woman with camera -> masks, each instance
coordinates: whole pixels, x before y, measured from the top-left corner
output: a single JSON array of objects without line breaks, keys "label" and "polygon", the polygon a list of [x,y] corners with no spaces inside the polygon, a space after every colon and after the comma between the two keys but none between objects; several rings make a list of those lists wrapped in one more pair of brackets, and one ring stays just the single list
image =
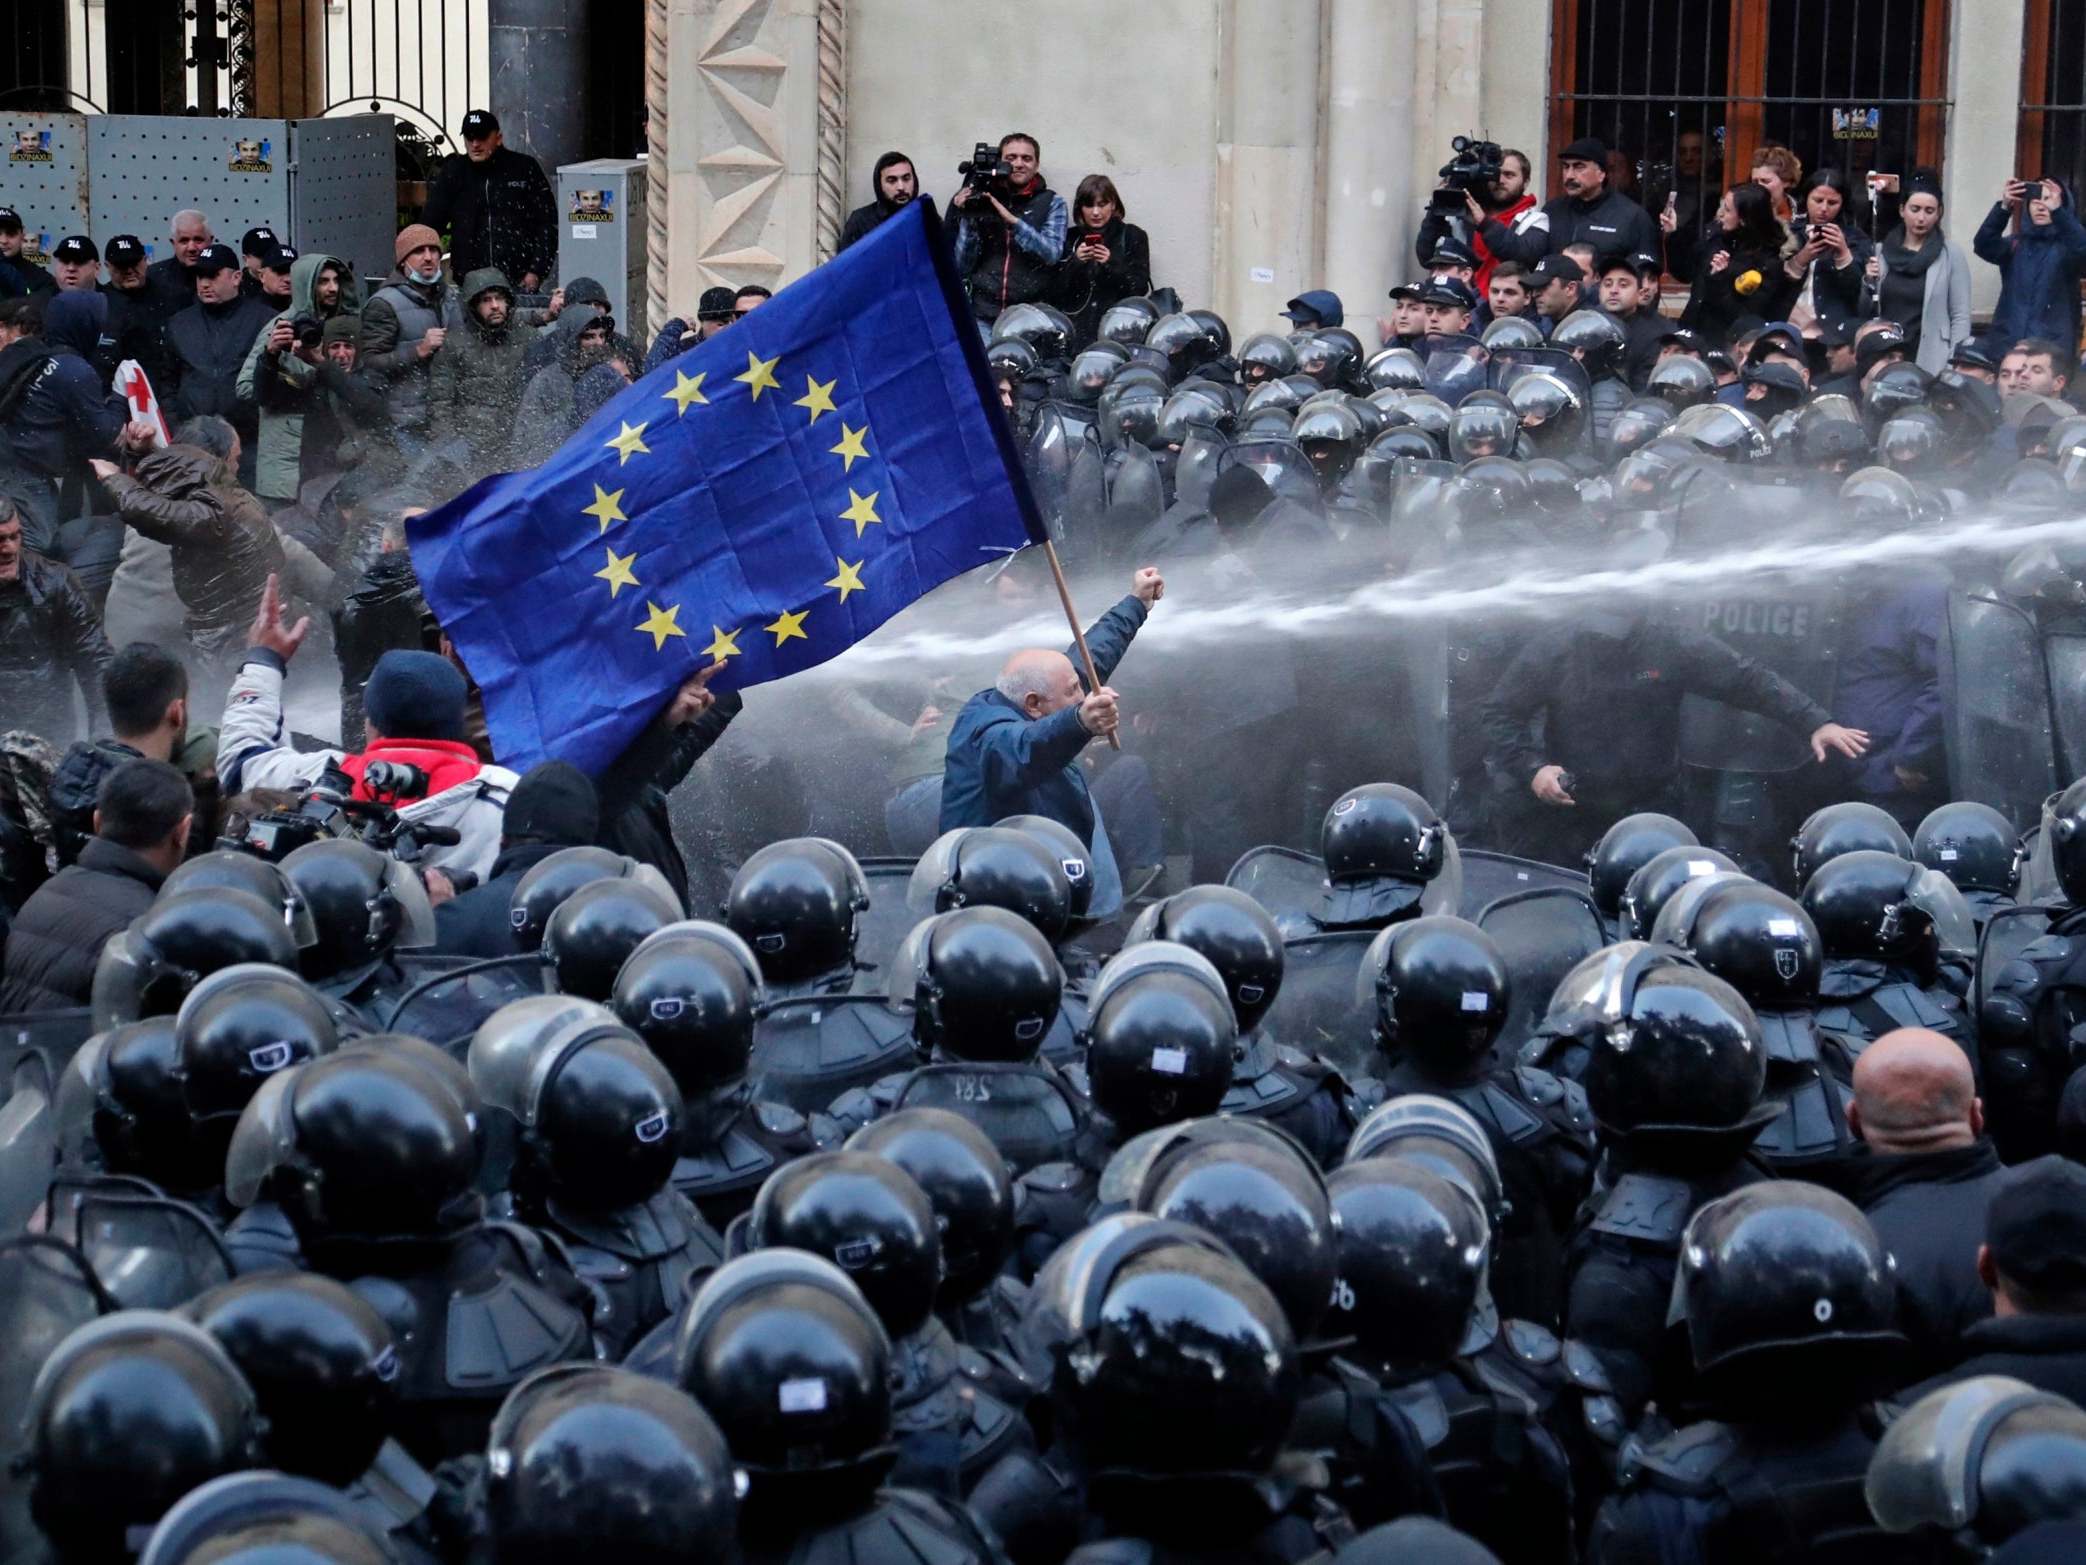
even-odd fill
[{"label": "woman with camera", "polygon": [[1775,213],[1769,191],[1749,180],[1729,187],[1719,203],[1710,232],[1701,245],[1708,259],[1698,270],[1681,323],[1717,340],[1728,341],[1741,318],[1782,319],[1799,286],[1785,271],[1781,252],[1787,236]]},{"label": "woman with camera", "polygon": [[1920,368],[1934,375],[1947,367],[1954,352],[1971,338],[1969,270],[1961,249],[1947,240],[1941,226],[1943,206],[1938,180],[1930,170],[1920,170],[1904,181],[1899,224],[1887,233],[1866,266],[1865,302],[1874,315],[1896,321],[1903,329]]},{"label": "woman with camera", "polygon": [[2038,181],[2005,180],[2001,194],[1972,241],[1975,255],[1999,268],[2003,286],[1992,320],[1992,340],[2001,347],[2030,338],[2075,345],[2080,331],[2080,280],[2086,269],[2086,231],[2075,214],[2063,184],[2046,177]]},{"label": "woman with camera", "polygon": [[1101,314],[1119,299],[1148,293],[1152,287],[1146,231],[1127,222],[1125,208],[1114,184],[1105,174],[1091,174],[1081,181],[1074,198],[1073,213],[1053,289],[1054,302],[1072,319],[1075,327],[1074,350],[1093,341]]}]

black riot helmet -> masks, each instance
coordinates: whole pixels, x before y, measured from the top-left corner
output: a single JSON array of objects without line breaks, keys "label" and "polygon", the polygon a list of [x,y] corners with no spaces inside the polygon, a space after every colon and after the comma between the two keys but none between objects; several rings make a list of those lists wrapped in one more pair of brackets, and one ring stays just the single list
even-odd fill
[{"label": "black riot helmet", "polygon": [[1365,357],[1361,342],[1355,334],[1341,327],[1321,328],[1300,335],[1295,339],[1299,371],[1326,388],[1345,387],[1353,380]]},{"label": "black riot helmet", "polygon": [[1454,485],[1462,500],[1465,515],[1470,517],[1505,516],[1524,511],[1534,504],[1533,486],[1524,463],[1510,455],[1479,457],[1466,462]]},{"label": "black riot helmet", "polygon": [[1347,791],[1331,806],[1321,826],[1321,850],[1329,881],[1326,922],[1336,924],[1381,924],[1412,913],[1432,883],[1440,882],[1450,906],[1461,885],[1450,885],[1445,873],[1456,859],[1453,839],[1440,815],[1415,791],[1397,784],[1372,783]]},{"label": "black riot helmet", "polygon": [[2064,789],[2046,808],[2044,814],[2044,836],[2047,841],[2054,871],[2067,903],[2072,906],[2086,905],[2086,779],[2080,779]]},{"label": "black riot helmet", "polygon": [[1258,1026],[1279,993],[1285,965],[1281,931],[1268,911],[1247,893],[1225,885],[1196,885],[1145,908],[1134,921],[1125,942],[1126,948],[1144,940],[1175,941],[1202,956],[1217,970],[1227,990],[1241,1035]]},{"label": "black riot helmet", "polygon": [[1841,854],[1868,849],[1911,858],[1912,844],[1903,827],[1881,807],[1857,801],[1846,801],[1822,807],[1807,818],[1791,841],[1793,876],[1800,889],[1823,863]]},{"label": "black riot helmet", "polygon": [[351,1047],[268,1079],[242,1114],[226,1158],[225,1194],[234,1206],[250,1206],[266,1191],[279,1202],[303,1236],[310,1237],[435,1235],[452,1231],[477,1217],[473,1190],[481,1154],[471,1116],[469,1090],[409,1049]]},{"label": "black riot helmet", "polygon": [[299,954],[280,911],[248,891],[221,887],[192,889],[173,899],[161,898],[102,947],[92,983],[93,1026],[98,1031],[154,1015],[172,1015],[202,978],[220,969],[242,963],[265,963],[295,971]]},{"label": "black riot helmet", "polygon": [[220,848],[185,861],[168,874],[161,887],[160,896],[167,897],[204,887],[219,886],[251,891],[265,903],[282,907],[284,920],[300,950],[316,942],[316,926],[301,893],[276,863],[241,851]]},{"label": "black riot helmet", "polygon": [[1229,326],[1218,312],[1207,308],[1194,308],[1185,313],[1200,326],[1215,356],[1221,356],[1229,353],[1232,341]]},{"label": "black riot helmet", "polygon": [[1035,348],[1022,339],[996,336],[986,346],[986,359],[988,368],[996,377],[1019,381],[1034,373],[1041,362]]},{"label": "black riot helmet", "polygon": [[1960,1557],[1977,1558],[2038,1521],[2075,1521],[2086,1513],[2086,1411],[2068,1399],[2008,1376],[1980,1375],[1951,1382],[1913,1402],[1883,1433],[1867,1471],[1865,1494],[1872,1514],[1886,1531],[1953,1538],[1963,1549]]},{"label": "black riot helmet", "polygon": [[1184,313],[1162,315],[1151,325],[1144,339],[1145,345],[1166,355],[1174,379],[1178,380],[1194,372],[1216,355],[1217,350],[1204,324]]},{"label": "black riot helmet", "polygon": [[1864,423],[1873,437],[1898,412],[1919,405],[1925,401],[1931,377],[1915,363],[1900,362],[1885,366],[1866,382],[1862,395],[1862,414]]},{"label": "black riot helmet", "polygon": [[1745,879],[1711,886],[1692,907],[1684,927],[1674,932],[1675,943],[1691,954],[1704,969],[1732,985],[1758,1012],[1807,1008],[1816,1002],[1823,969],[1823,947],[1813,920],[1795,900],[1766,885]]},{"label": "black riot helmet", "polygon": [[764,1181],[751,1207],[746,1236],[751,1247],[803,1250],[831,1261],[850,1277],[893,1339],[908,1336],[928,1323],[942,1278],[941,1245],[934,1206],[919,1185],[898,1164],[869,1152],[842,1149],[809,1153],[782,1165]]},{"label": "black riot helmet", "polygon": [[1393,424],[1369,444],[1366,456],[1374,461],[1389,463],[1402,458],[1416,462],[1437,462],[1442,458],[1443,448],[1435,437],[1413,423]]},{"label": "black riot helmet", "polygon": [[1327,1179],[1339,1224],[1340,1278],[1334,1294],[1336,1315],[1364,1360],[1398,1368],[1439,1365],[1455,1356],[1485,1289],[1490,1256],[1490,1225],[1485,1212],[1467,1190],[1417,1162],[1390,1157],[1373,1157],[1345,1163]]},{"label": "black riot helmet", "polygon": [[1001,908],[976,907],[935,915],[910,932],[892,966],[889,997],[894,1005],[913,1011],[915,1040],[923,1050],[939,1050],[955,1058],[976,1061],[1024,1062],[1033,1059],[1060,1006],[1065,975],[1050,947],[1033,925]]},{"label": "black riot helmet", "polygon": [[1084,407],[1093,407],[1115,372],[1128,361],[1128,354],[1120,345],[1103,340],[1090,344],[1075,355],[1064,378],[1064,395],[1069,402]]},{"label": "black riot helmet", "polygon": [[852,963],[860,914],[870,906],[866,880],[854,856],[838,844],[823,838],[796,838],[770,844],[750,856],[735,875],[726,899],[723,920],[756,952],[768,983],[796,983],[845,969]]},{"label": "black riot helmet", "polygon": [[1760,418],[1747,410],[1722,403],[1713,402],[1681,411],[1670,430],[1671,435],[1691,442],[1698,451],[1728,463],[1743,464],[1767,461],[1775,452],[1772,436]]},{"label": "black riot helmet", "polygon": [[1516,449],[1518,426],[1516,414],[1504,395],[1479,392],[1463,400],[1452,412],[1447,431],[1447,443],[1450,458],[1460,464],[1486,457],[1512,457]]},{"label": "black riot helmet", "polygon": [[1962,891],[2013,895],[2019,881],[2016,854],[2019,836],[2005,816],[1990,805],[1959,799],[1936,807],[1923,818],[1912,837],[1911,857],[1945,875]]},{"label": "black riot helmet", "polygon": [[561,849],[547,856],[523,874],[511,898],[509,916],[518,952],[539,952],[548,920],[557,907],[581,886],[599,879],[619,877],[640,871],[636,862],[602,847],[576,846]]},{"label": "black riot helmet", "polygon": [[1070,918],[1075,924],[1089,917],[1094,881],[1091,851],[1069,827],[1046,815],[1024,814],[1007,817],[995,823],[996,828],[1021,832],[1033,839],[1056,858],[1070,888]]},{"label": "black riot helmet", "polygon": [[1860,1372],[1875,1374],[1878,1359],[1905,1345],[1897,1327],[1898,1281],[1895,1263],[1867,1218],[1847,1198],[1805,1181],[1770,1181],[1751,1185],[1706,1204],[1693,1215],[1684,1233],[1670,1316],[1685,1322],[1694,1369],[1720,1398],[1769,1398],[1786,1408],[1791,1393],[1826,1398],[1860,1387]]},{"label": "black riot helmet", "polygon": [[536,1372],[513,1389],[492,1421],[485,1466],[485,1513],[494,1555],[505,1565],[560,1565],[589,1556],[637,1565],[732,1557],[737,1551],[735,1490],[731,1451],[712,1416],[683,1390],[626,1369],[594,1364],[561,1364]]},{"label": "black riot helmet", "polygon": [[1672,816],[1654,812],[1641,812],[1621,817],[1606,830],[1586,856],[1592,900],[1605,918],[1618,918],[1629,881],[1648,861],[1670,848],[1697,845],[1700,840],[1686,824]]},{"label": "black riot helmet", "polygon": [[1382,1157],[1423,1167],[1467,1192],[1493,1223],[1505,1214],[1505,1187],[1497,1156],[1487,1130],[1468,1109],[1450,1099],[1429,1094],[1409,1093],[1392,1098],[1371,1111],[1353,1133],[1344,1152],[1344,1166]]},{"label": "black riot helmet", "polygon": [[323,998],[292,971],[256,962],[218,970],[198,984],[183,1003],[176,1020],[181,1085],[186,1103],[199,1121],[222,1121],[222,1134],[228,1138],[233,1122],[264,1080],[274,1073],[333,1051],[339,1039],[336,1024]]},{"label": "black riot helmet", "polygon": [[1425,386],[1425,366],[1419,355],[1408,347],[1386,347],[1370,357],[1364,369],[1362,378],[1373,391],[1395,390],[1416,391]]},{"label": "black riot helmet", "polygon": [[1541,329],[1536,322],[1524,316],[1504,316],[1496,318],[1486,326],[1480,338],[1481,343],[1488,352],[1516,349],[1541,349],[1548,345]]},{"label": "black riot helmet", "polygon": [[1657,396],[1643,396],[1634,399],[1618,412],[1610,425],[1607,441],[1607,457],[1612,462],[1619,461],[1665,433],[1671,426],[1675,412],[1670,404]]},{"label": "black riot helmet", "polygon": [[168,1510],[145,1541],[137,1565],[395,1565],[400,1556],[377,1518],[361,1510],[350,1496],[320,1481],[276,1471],[235,1472],[203,1483]]},{"label": "black riot helmet", "polygon": [[1880,463],[1895,473],[1917,476],[1930,473],[1943,466],[1949,454],[1948,439],[1941,418],[1929,408],[1917,406],[1896,411],[1876,430],[1875,447]]},{"label": "black riot helmet", "polygon": [[1377,1044],[1389,1054],[1412,1058],[1428,1070],[1453,1074],[1464,1073],[1489,1054],[1508,1016],[1510,979],[1497,943],[1477,925],[1452,915],[1432,915],[1389,927],[1373,940],[1357,974],[1358,1003],[1374,1014]]},{"label": "black riot helmet", "polygon": [[1071,919],[1072,895],[1070,879],[1061,857],[1033,834],[1005,827],[976,827],[951,830],[936,840],[917,863],[908,888],[908,902],[919,913],[939,913],[967,907],[998,907],[1025,919],[1052,943],[1063,935]]},{"label": "black riot helmet", "polygon": [[1691,355],[1676,353],[1660,359],[1651,369],[1645,381],[1645,393],[1662,399],[1677,412],[1707,403],[1714,397],[1717,387],[1715,376],[1705,362]]},{"label": "black riot helmet", "polygon": [[1085,1043],[1089,1095],[1123,1135],[1131,1135],[1179,1119],[1215,1113],[1231,1084],[1237,1051],[1237,1022],[1224,981],[1213,965],[1183,944],[1152,940],[1128,946],[1105,966],[1090,998]]},{"label": "black riot helmet", "polygon": [[1521,375],[1506,389],[1523,436],[1537,454],[1555,455],[1576,453],[1587,422],[1588,409],[1584,395],[1558,375],[1539,371]]},{"label": "black riot helmet", "polygon": [[112,1028],[91,1038],[68,1062],[56,1098],[60,1159],[79,1162],[91,1141],[108,1173],[140,1176],[175,1192],[213,1187],[223,1176],[223,1143],[218,1139],[199,1135],[182,1090],[179,1046],[173,1016],[156,1016]]},{"label": "black riot helmet", "polygon": [[339,1485],[350,1485],[367,1471],[387,1437],[398,1395],[399,1359],[392,1330],[369,1302],[339,1281],[310,1272],[269,1272],[235,1278],[190,1301],[178,1312],[213,1337],[250,1383],[266,1423],[264,1442],[268,1462],[281,1470]]},{"label": "black riot helmet", "polygon": [[286,855],[280,868],[310,908],[318,939],[301,953],[302,972],[316,984],[358,976],[397,948],[423,948],[434,944],[435,930],[432,908],[418,870],[359,842],[337,839],[310,842]]},{"label": "black riot helmet", "polygon": [[963,1304],[987,1288],[998,1275],[1014,1243],[1015,1188],[1005,1161],[988,1136],[970,1121],[944,1108],[906,1107],[866,1125],[848,1138],[846,1149],[887,1159],[906,1172],[930,1200],[940,1232],[943,1271],[936,1302],[944,1307]]},{"label": "black riot helmet", "polygon": [[216,1340],[176,1314],[126,1309],[81,1326],[64,1339],[40,1368],[21,1420],[21,1460],[28,1470],[30,1515],[63,1559],[123,1559],[129,1530],[149,1527],[186,1493],[213,1478],[258,1464],[262,1423],[252,1389]]},{"label": "black riot helmet", "polygon": [[1141,344],[1160,313],[1150,300],[1142,296],[1132,296],[1121,300],[1104,310],[1098,322],[1097,336],[1099,340],[1124,345]]},{"label": "black riot helmet", "polygon": [[1300,1388],[1294,1335],[1279,1302],[1251,1271],[1219,1248],[1172,1237],[1163,1242],[1104,1250],[1075,1281],[1080,1294],[1064,1351],[1054,1356],[1053,1401],[1064,1414],[1090,1473],[1098,1477],[1127,1474],[1161,1478],[1262,1472],[1271,1465],[1292,1422]]},{"label": "black riot helmet", "polygon": [[1652,1148],[1699,1142],[1704,1155],[1738,1152],[1776,1112],[1761,1103],[1767,1060],[1757,1017],[1736,989],[1669,948],[1632,941],[1611,946],[1581,961],[1559,982],[1541,1029],[1547,1036],[1580,1041],[1590,1050],[1583,1082],[1592,1111],[1604,1134]]},{"label": "black riot helmet", "polygon": [[821,1475],[862,1474],[872,1485],[890,1459],[892,1374],[890,1341],[876,1314],[852,1281],[830,1261],[800,1250],[774,1249],[751,1252],[718,1268],[683,1308],[675,1334],[675,1379],[716,1419],[737,1464],[755,1479],[815,1480]]},{"label": "black riot helmet", "polygon": [[1016,339],[1027,343],[1041,360],[1064,359],[1076,331],[1068,317],[1053,306],[1036,303],[1017,303],[1002,311],[993,323],[993,340]]},{"label": "black riot helmet", "polygon": [[1248,337],[1240,346],[1237,356],[1241,383],[1249,387],[1256,387],[1266,382],[1279,380],[1296,372],[1296,354],[1288,339],[1280,334],[1263,332]]},{"label": "black riot helmet", "polygon": [[551,1194],[588,1210],[616,1210],[646,1201],[666,1184],[678,1155],[685,1116],[682,1096],[666,1066],[608,1008],[563,994],[516,999],[493,1013],[474,1033],[467,1056],[471,1082],[488,1109],[499,1111],[519,1133],[527,1170]]},{"label": "black riot helmet", "polygon": [[1603,310],[1586,308],[1573,312],[1557,323],[1547,344],[1550,348],[1570,353],[1582,363],[1590,380],[1620,375],[1628,344],[1621,323]]},{"label": "black riot helmet", "polygon": [[550,918],[544,933],[543,953],[559,991],[596,1001],[605,1001],[612,995],[617,973],[645,938],[682,919],[684,910],[670,888],[646,877],[591,881],[563,901]]},{"label": "black riot helmet", "polygon": [[1827,959],[1900,961],[1924,968],[1945,953],[1968,954],[1976,949],[1974,922],[1963,896],[1943,874],[1893,854],[1865,850],[1841,855],[1822,865],[1807,881],[1800,901],[1816,925]]},{"label": "black riot helmet", "polygon": [[1348,473],[1363,444],[1362,424],[1352,407],[1329,401],[1300,409],[1291,430],[1291,437],[1305,453],[1317,474],[1321,490],[1333,489]]},{"label": "black riot helmet", "polygon": [[1145,1132],[1119,1148],[1101,1177],[1101,1202],[1122,1202],[1156,1217],[1189,1224],[1219,1238],[1278,1300],[1298,1342],[1309,1343],[1326,1315],[1338,1274],[1338,1231],[1324,1177],[1309,1155],[1289,1136],[1262,1118],[1225,1116],[1188,1121]]},{"label": "black riot helmet", "polygon": [[749,1069],[762,990],[760,969],[753,952],[739,936],[721,924],[685,920],[671,924],[644,939],[619,970],[609,1005],[624,1025],[635,1031],[668,1069],[686,1101],[692,1103],[717,1090],[738,1084]]},{"label": "black riot helmet", "polygon": [[1692,843],[1663,850],[1642,864],[1627,880],[1620,903],[1618,923],[1624,937],[1639,940],[1649,938],[1652,928],[1668,900],[1695,878],[1737,871],[1737,863],[1719,851]]}]

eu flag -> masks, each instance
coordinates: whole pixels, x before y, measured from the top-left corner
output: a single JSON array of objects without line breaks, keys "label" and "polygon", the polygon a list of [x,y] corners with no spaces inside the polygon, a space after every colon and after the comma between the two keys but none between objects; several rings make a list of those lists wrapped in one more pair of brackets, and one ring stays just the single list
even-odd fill
[{"label": "eu flag", "polygon": [[517,770],[554,756],[596,774],[613,762],[687,676],[722,661],[712,689],[741,688],[795,673],[833,658],[938,584],[1043,536],[936,214],[920,199],[841,255],[618,395],[540,468],[485,479],[448,504],[408,524],[410,549],[427,601],[481,688],[495,754]]}]

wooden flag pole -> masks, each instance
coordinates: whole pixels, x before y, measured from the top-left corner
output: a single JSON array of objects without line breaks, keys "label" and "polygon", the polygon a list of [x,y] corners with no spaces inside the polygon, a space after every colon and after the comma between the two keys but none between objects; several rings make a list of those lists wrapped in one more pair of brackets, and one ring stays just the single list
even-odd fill
[{"label": "wooden flag pole", "polygon": [[[1045,539],[1042,544],[1065,613],[1072,630],[1074,641],[1082,663],[1089,692],[1101,689],[1101,681],[1092,657],[1053,541]],[[1121,751],[1119,736],[1112,731],[1106,736],[1112,749]]]}]

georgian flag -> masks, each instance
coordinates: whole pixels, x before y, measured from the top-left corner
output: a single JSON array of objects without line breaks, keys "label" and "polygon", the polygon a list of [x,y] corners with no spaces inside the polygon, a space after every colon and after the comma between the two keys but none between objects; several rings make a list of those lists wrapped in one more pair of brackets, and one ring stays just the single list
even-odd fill
[{"label": "georgian flag", "polygon": [[169,430],[147,376],[139,362],[133,359],[126,359],[119,364],[113,378],[113,389],[127,401],[132,421],[142,421],[154,426],[154,448],[163,450],[171,443]]}]

